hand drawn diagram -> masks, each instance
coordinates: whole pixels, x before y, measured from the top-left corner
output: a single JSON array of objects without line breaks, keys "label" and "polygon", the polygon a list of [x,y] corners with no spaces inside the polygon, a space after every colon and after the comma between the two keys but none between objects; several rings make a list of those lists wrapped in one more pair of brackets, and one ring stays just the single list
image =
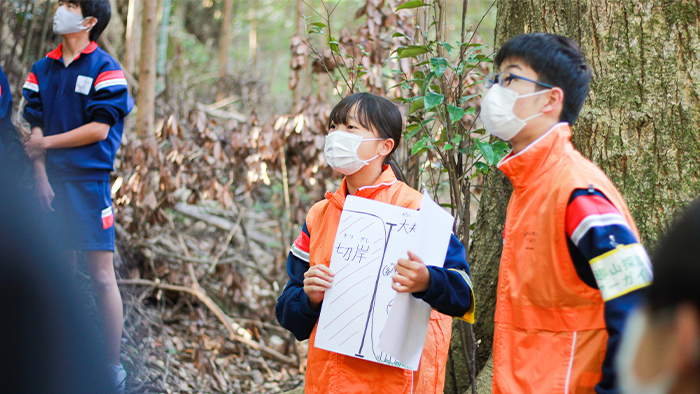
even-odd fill
[{"label": "hand drawn diagram", "polygon": [[394,267],[399,258],[405,258],[408,250],[415,242],[417,211],[351,196],[346,199],[345,207],[341,216],[331,259],[330,267],[335,273],[333,284],[325,295],[314,346],[327,350],[380,363],[409,368],[380,350],[377,345],[390,310],[391,303],[396,293],[391,287]]}]

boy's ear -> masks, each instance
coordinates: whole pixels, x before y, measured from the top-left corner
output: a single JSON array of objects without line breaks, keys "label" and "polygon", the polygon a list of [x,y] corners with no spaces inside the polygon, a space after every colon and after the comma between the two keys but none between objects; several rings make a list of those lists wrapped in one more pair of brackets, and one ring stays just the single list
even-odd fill
[{"label": "boy's ear", "polygon": [[91,29],[97,24],[98,20],[96,17],[87,17],[83,23],[83,26],[88,27],[86,28]]},{"label": "boy's ear", "polygon": [[550,91],[548,95],[548,100],[545,106],[541,112],[543,113],[547,113],[558,110],[561,112],[563,108],[564,93],[562,89],[558,87],[553,87]]}]

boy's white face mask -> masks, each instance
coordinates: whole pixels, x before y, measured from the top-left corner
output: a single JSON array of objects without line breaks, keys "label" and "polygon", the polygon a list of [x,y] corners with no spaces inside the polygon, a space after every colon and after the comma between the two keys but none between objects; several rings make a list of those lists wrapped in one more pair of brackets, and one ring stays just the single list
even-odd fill
[{"label": "boy's white face mask", "polygon": [[512,112],[517,99],[533,96],[549,92],[551,89],[539,91],[532,93],[520,95],[515,91],[495,84],[489,90],[482,100],[481,117],[487,132],[505,141],[509,141],[523,129],[527,121],[541,115],[541,112],[529,117],[525,119],[520,119]]},{"label": "boy's white face mask", "polygon": [[372,158],[367,160],[361,160],[358,156],[358,148],[363,141],[369,141],[382,140],[382,138],[378,138],[364,139],[360,136],[347,132],[338,130],[329,133],[326,137],[325,141],[324,154],[329,165],[335,170],[345,175],[352,175],[380,155],[376,155]]},{"label": "boy's white face mask", "polygon": [[85,30],[89,30],[91,29],[83,25],[86,19],[81,15],[72,13],[63,7],[59,7],[54,15],[53,28],[54,33],[58,35],[62,35],[76,33]]},{"label": "boy's white face mask", "polygon": [[666,370],[660,373],[650,383],[642,383],[636,373],[634,366],[641,341],[648,326],[648,316],[641,310],[637,310],[629,316],[623,335],[616,363],[619,385],[623,394],[666,394],[670,392],[676,382],[677,377],[675,372]]}]

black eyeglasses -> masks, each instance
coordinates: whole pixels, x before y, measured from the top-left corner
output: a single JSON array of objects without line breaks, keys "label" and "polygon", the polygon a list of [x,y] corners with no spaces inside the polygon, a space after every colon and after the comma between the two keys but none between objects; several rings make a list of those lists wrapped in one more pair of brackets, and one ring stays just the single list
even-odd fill
[{"label": "black eyeglasses", "polygon": [[485,87],[488,89],[497,84],[501,86],[506,87],[510,85],[513,80],[518,79],[534,83],[552,90],[553,86],[542,82],[530,79],[507,72],[502,72],[497,74],[495,73],[489,73],[486,78],[485,83]]}]

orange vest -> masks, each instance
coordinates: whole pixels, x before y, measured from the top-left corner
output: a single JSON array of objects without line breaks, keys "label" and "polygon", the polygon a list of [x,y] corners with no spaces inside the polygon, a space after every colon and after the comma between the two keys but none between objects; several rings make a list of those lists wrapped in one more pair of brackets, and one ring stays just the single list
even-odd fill
[{"label": "orange vest", "polygon": [[[305,382],[305,394],[329,394],[412,393],[443,393],[445,370],[451,336],[451,317],[438,313],[433,309],[419,368],[416,372],[347,356],[314,347],[317,325],[313,330],[310,337]],[[307,215],[306,222],[310,235],[310,266],[321,264],[329,266],[336,232],[347,192],[345,178],[336,193],[326,192],[326,199],[315,204]],[[361,188],[354,195],[411,209],[418,209],[423,195],[397,179],[390,167],[386,166],[383,172],[374,185]]]},{"label": "orange vest", "polygon": [[576,189],[587,189],[591,186],[604,194],[626,219],[638,237],[636,226],[621,195],[601,170],[575,150],[569,139],[571,134],[568,123],[560,123],[521,152],[504,159],[498,167],[512,182],[514,189],[507,209],[503,250],[500,263],[495,322],[493,360],[494,364],[493,393],[521,394],[538,393],[595,393],[594,387],[601,379],[608,335],[605,329],[604,304],[600,291],[587,286],[578,276],[569,252],[565,230],[566,209],[572,192]]}]

